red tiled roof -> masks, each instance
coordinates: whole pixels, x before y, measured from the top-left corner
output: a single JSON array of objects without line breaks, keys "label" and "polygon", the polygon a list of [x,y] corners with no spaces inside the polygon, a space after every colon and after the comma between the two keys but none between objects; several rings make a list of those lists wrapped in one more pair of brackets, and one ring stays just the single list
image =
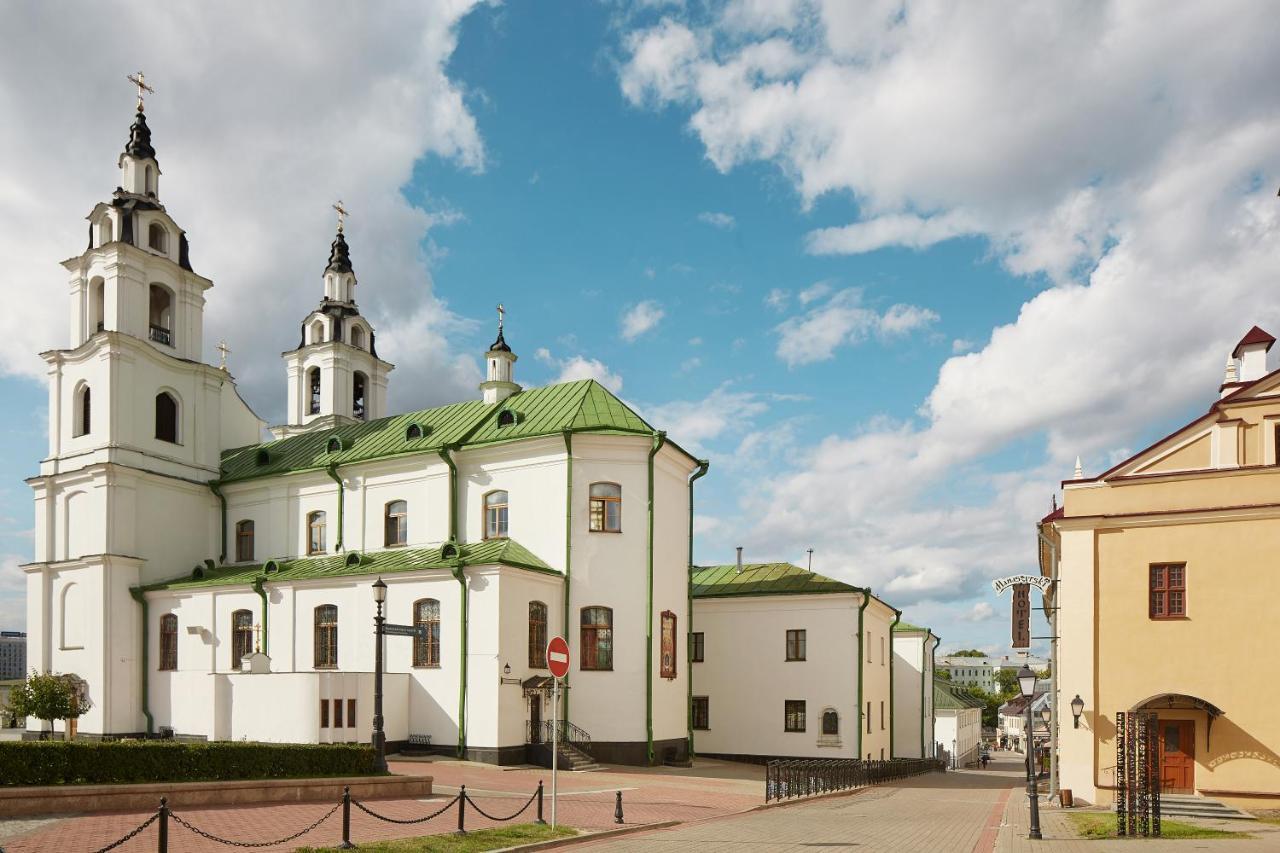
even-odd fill
[{"label": "red tiled roof", "polygon": [[1267,351],[1276,342],[1276,338],[1255,325],[1245,335],[1236,346],[1232,354],[1232,358],[1239,358],[1241,350],[1246,346],[1258,344],[1265,344]]}]

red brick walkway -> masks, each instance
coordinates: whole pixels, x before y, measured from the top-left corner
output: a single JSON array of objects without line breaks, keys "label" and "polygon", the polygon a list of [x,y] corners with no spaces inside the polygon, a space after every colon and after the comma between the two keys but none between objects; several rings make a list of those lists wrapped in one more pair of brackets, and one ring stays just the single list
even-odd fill
[{"label": "red brick walkway", "polygon": [[[580,774],[561,773],[558,822],[586,830],[614,829],[615,790],[623,790],[625,822],[632,825],[674,820],[686,821],[737,812],[762,802],[763,769],[716,762],[700,762],[696,770],[676,773],[663,769],[624,768]],[[544,817],[550,819],[550,772],[533,769],[503,771],[490,766],[444,760],[427,763],[392,762],[393,772],[434,776],[435,795],[429,800],[385,800],[369,802],[368,807],[382,815],[402,820],[425,816],[443,807],[465,783],[471,798],[488,813],[503,818],[523,806],[541,778],[546,782]],[[260,842],[290,836],[326,813],[334,804],[310,803],[241,807],[176,809],[176,813],[191,824],[211,834],[238,841]],[[59,853],[90,853],[125,835],[153,813],[131,812],[71,817],[16,837],[4,838],[0,821],[0,845],[9,853],[52,851]],[[356,842],[434,834],[456,829],[457,805],[426,823],[405,825],[382,822],[352,807],[351,838]],[[291,850],[298,845],[333,846],[342,838],[340,809],[313,831],[296,840],[266,850]],[[197,853],[228,850],[224,845],[200,837],[170,821],[170,850]],[[127,853],[156,850],[156,824],[115,850]],[[467,804],[466,825],[469,830],[495,825]],[[532,821],[535,816],[536,802],[516,822]]]}]

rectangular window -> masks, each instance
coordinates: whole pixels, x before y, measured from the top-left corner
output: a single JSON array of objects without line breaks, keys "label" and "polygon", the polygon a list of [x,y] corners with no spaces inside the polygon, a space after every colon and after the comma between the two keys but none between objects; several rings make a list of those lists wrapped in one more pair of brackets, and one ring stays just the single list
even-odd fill
[{"label": "rectangular window", "polygon": [[178,649],[178,625],[177,616],[173,614],[165,614],[160,621],[160,645],[159,670],[177,671]]},{"label": "rectangular window", "polygon": [[866,660],[868,663],[872,662],[872,658],[871,643],[870,644],[871,636],[870,631],[867,631],[865,639],[866,649]]},{"label": "rectangular window", "polygon": [[691,635],[691,658],[693,662],[704,662],[704,632],[693,632]]},{"label": "rectangular window", "polygon": [[347,728],[356,728],[356,699],[347,699]]},{"label": "rectangular window", "polygon": [[589,506],[589,529],[593,532],[621,532],[621,487],[611,483],[594,483],[590,485]]},{"label": "rectangular window", "polygon": [[321,699],[320,702],[319,724],[320,728],[329,728],[329,701],[326,699]]},{"label": "rectangular window", "polygon": [[1184,618],[1186,614],[1186,585],[1185,581],[1186,569],[1185,564],[1158,564],[1149,566],[1149,618],[1154,619],[1171,619]]},{"label": "rectangular window", "polygon": [[880,727],[882,731],[885,729],[885,703],[882,699],[880,702]]},{"label": "rectangular window", "polygon": [[881,662],[882,666],[886,664],[885,647],[885,638],[881,636],[880,641],[880,652]]},{"label": "rectangular window", "polygon": [[581,654],[580,669],[586,671],[612,671],[612,609],[607,607],[586,607],[581,610]]},{"label": "rectangular window", "polygon": [[705,696],[694,696],[692,699],[692,706],[693,728],[697,730],[705,730],[709,729],[709,698]]},{"label": "rectangular window", "polygon": [[872,733],[872,721],[871,717],[872,709],[872,704],[869,700],[866,704],[866,733]]},{"label": "rectangular window", "polygon": [[784,727],[784,732],[804,732],[806,725],[806,702],[802,700],[784,700],[784,712],[785,716]]},{"label": "rectangular window", "polygon": [[344,708],[342,699],[333,699],[333,728],[340,728],[344,727],[343,720],[343,712]]},{"label": "rectangular window", "polygon": [[794,630],[786,630],[786,661],[802,661],[806,660],[806,630],[802,629]]}]

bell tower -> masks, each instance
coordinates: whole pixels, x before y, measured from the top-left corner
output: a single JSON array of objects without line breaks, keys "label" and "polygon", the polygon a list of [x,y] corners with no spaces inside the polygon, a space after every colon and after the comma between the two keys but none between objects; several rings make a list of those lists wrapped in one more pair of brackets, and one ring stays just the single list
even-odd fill
[{"label": "bell tower", "polygon": [[504,339],[504,329],[505,309],[500,303],[497,307],[499,317],[497,337],[486,353],[486,380],[480,384],[484,403],[492,405],[500,402],[522,389],[514,381],[514,364],[518,359]]},{"label": "bell tower", "polygon": [[359,312],[355,296],[357,283],[345,234],[345,219],[349,214],[340,201],[333,206],[338,216],[337,231],[323,275],[323,295],[320,305],[303,320],[299,347],[283,354],[288,377],[288,422],[271,430],[279,438],[316,429],[329,429],[346,424],[378,419],[385,415],[388,378],[395,366],[377,357],[375,334],[371,324]]}]

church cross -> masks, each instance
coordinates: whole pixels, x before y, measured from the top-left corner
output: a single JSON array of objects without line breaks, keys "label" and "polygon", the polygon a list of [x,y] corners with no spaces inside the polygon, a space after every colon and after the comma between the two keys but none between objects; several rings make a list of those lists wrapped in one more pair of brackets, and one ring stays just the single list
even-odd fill
[{"label": "church cross", "polygon": [[349,215],[349,211],[346,210],[341,199],[339,199],[336,203],[332,205],[333,209],[338,213],[338,219],[337,232],[342,233],[344,229],[344,218]]},{"label": "church cross", "polygon": [[255,637],[255,653],[261,653],[261,637],[262,625],[255,623],[252,627]]},{"label": "church cross", "polygon": [[136,108],[138,112],[144,111],[144,93],[154,93],[154,89],[145,82],[145,76],[141,70],[134,74],[127,75],[127,80],[135,84],[138,90],[137,97],[138,99]]},{"label": "church cross", "polygon": [[227,370],[227,357],[231,350],[224,339],[218,343],[216,348],[220,355],[221,360],[220,365],[221,369],[225,371]]},{"label": "church cross", "polygon": [[498,328],[499,336],[501,336],[503,331],[505,310],[503,304],[499,303],[497,307],[499,321],[498,322]]}]

